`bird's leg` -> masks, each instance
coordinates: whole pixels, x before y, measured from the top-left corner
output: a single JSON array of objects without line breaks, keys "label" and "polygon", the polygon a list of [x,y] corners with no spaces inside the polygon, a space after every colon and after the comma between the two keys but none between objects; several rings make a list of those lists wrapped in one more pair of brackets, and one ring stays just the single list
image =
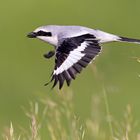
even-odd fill
[{"label": "bird's leg", "polygon": [[48,59],[54,56],[55,52],[56,51],[49,51],[49,52],[44,54],[44,56],[47,60]]}]

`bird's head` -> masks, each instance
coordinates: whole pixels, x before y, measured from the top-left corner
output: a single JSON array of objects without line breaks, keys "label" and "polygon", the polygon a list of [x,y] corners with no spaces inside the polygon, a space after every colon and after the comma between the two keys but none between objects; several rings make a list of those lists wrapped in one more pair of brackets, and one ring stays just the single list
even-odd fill
[{"label": "bird's head", "polygon": [[41,27],[40,27],[36,29],[32,32],[30,32],[27,36],[27,37],[32,38],[37,38],[49,43],[55,46],[56,46],[58,41],[57,40],[57,36],[51,31],[52,30],[46,27],[48,26],[43,26]]}]

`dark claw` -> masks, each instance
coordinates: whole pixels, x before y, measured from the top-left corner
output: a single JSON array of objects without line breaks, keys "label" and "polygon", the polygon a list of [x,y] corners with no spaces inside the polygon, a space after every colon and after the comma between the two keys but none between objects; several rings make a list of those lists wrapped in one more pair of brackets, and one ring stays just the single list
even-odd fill
[{"label": "dark claw", "polygon": [[44,54],[44,56],[47,60],[48,59],[54,56],[55,52],[56,51],[49,51],[48,53]]}]

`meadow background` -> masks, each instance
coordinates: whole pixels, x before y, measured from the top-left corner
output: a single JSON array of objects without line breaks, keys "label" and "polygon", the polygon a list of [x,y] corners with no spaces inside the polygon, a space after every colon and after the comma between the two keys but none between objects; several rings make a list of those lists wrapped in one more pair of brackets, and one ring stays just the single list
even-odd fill
[{"label": "meadow background", "polygon": [[[51,85],[47,86],[48,87],[43,86],[49,79],[52,70],[54,65],[54,59],[47,60],[43,58],[43,54],[48,51],[53,49],[52,46],[38,40],[33,40],[26,37],[27,33],[34,30],[38,26],[53,24],[68,25],[81,25],[105,31],[127,37],[140,38],[140,0],[105,0],[107,1],[99,0],[73,0],[69,1],[63,0],[55,1],[57,0],[42,0],[38,1],[32,0],[23,0],[25,1],[14,0],[10,1],[6,0],[1,0],[0,5],[0,131],[1,135],[0,140],[6,128],[10,126],[11,121],[18,134],[22,131],[18,128],[30,129],[30,121],[23,110],[23,106],[27,111],[31,109],[29,102],[39,102],[43,99],[48,99],[56,103],[58,110],[61,110],[60,96],[63,94],[62,102],[67,102],[67,96],[72,93],[72,97],[69,104],[72,104],[73,108],[71,113],[76,115],[81,120],[80,124],[85,124],[87,120],[95,116],[95,122],[98,121],[99,113],[102,121],[101,125],[109,136],[110,132],[107,120],[106,122],[107,110],[104,98],[104,91],[107,98],[107,102],[109,106],[109,113],[116,119],[118,123],[122,120],[126,108],[132,108],[132,114],[138,123],[140,120],[140,65],[139,61],[140,53],[140,45],[124,43],[116,43],[104,44],[102,48],[102,52],[98,58],[79,75],[75,81],[73,81],[70,88],[65,87],[60,93],[56,87],[54,90],[50,90]],[[44,127],[40,134],[43,139],[50,139]],[[95,98],[100,104],[101,111],[98,112],[98,107],[92,103]],[[136,134],[140,132],[140,123],[135,129]],[[40,104],[40,108],[43,110],[44,105]],[[52,119],[54,118],[52,110],[52,115]],[[62,121],[65,126],[66,122]],[[67,111],[67,107],[66,105],[65,111]],[[87,138],[92,140],[94,138]]]}]

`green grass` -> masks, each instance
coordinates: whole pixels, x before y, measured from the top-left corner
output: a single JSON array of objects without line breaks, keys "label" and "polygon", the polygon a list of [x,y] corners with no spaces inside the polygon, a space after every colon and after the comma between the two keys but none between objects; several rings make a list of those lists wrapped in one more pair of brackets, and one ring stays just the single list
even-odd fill
[{"label": "green grass", "polygon": [[[140,140],[140,134],[136,131],[136,127],[138,127],[138,123],[135,119],[134,121],[132,109],[130,105],[127,105],[125,111],[121,112],[122,116],[121,120],[117,120],[112,115],[109,109],[109,105],[105,88],[102,94],[93,96],[91,106],[92,106],[91,113],[91,117],[83,121],[81,121],[79,116],[75,115],[75,107],[73,101],[73,91],[64,91],[58,94],[59,100],[55,100],[54,98],[46,97],[46,99],[42,99],[35,103],[31,102],[29,104],[29,109],[23,109],[29,121],[27,128],[23,128],[22,126],[14,127],[14,124],[10,123],[10,126],[6,128],[2,135],[3,135],[3,140],[42,140],[46,138],[43,133],[47,134],[47,138],[50,140],[107,140]],[[107,111],[103,114],[103,110]],[[109,127],[105,127],[106,124]]]}]

